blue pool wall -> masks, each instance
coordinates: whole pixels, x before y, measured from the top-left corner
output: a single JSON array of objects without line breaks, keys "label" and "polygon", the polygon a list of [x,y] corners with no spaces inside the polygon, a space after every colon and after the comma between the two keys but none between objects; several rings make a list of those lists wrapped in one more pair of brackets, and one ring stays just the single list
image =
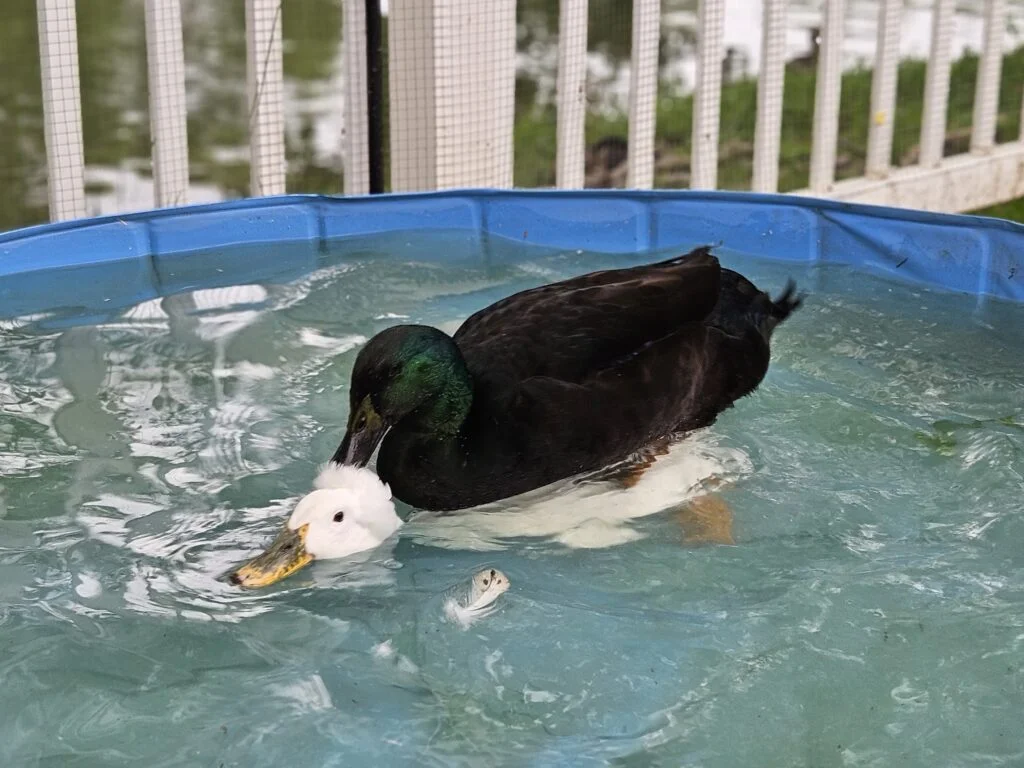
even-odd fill
[{"label": "blue pool wall", "polygon": [[387,241],[389,254],[418,260],[513,259],[526,252],[520,245],[556,250],[582,250],[612,254],[683,251],[700,244],[714,244],[730,251],[781,261],[840,264],[942,289],[1024,303],[1024,226],[998,219],[866,206],[794,196],[720,192],[459,190],[444,192],[351,197],[292,195],[247,199],[48,224],[0,234],[0,315],[11,317],[64,308],[105,315],[141,301],[189,290],[249,282],[290,280],[324,265],[341,244],[349,253]]}]

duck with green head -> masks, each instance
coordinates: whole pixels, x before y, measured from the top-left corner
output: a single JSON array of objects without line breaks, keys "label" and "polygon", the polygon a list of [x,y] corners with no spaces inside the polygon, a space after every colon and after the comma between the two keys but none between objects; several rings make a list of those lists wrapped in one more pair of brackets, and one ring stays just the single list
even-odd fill
[{"label": "duck with green head", "polygon": [[[720,412],[756,388],[769,368],[771,333],[800,303],[791,283],[776,301],[737,272],[723,268],[708,248],[699,248],[684,256],[653,264],[597,272],[517,293],[473,314],[452,336],[426,325],[398,325],[378,333],[358,353],[351,377],[349,417],[346,432],[328,467],[365,467],[379,446],[376,468],[383,489],[412,506],[429,510],[451,510],[475,506],[524,493],[556,481],[621,462],[655,442],[710,425]],[[324,498],[324,516],[336,506]]]}]

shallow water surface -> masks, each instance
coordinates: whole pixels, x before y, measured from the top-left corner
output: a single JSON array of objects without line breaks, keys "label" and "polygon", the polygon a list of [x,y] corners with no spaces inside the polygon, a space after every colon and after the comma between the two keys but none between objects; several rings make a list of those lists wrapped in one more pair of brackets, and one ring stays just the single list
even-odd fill
[{"label": "shallow water surface", "polygon": [[[631,497],[602,486],[573,486],[483,515],[414,516],[396,545],[350,562],[321,563],[267,591],[246,593],[219,580],[225,570],[261,549],[339,441],[346,418],[348,374],[357,348],[373,333],[398,321],[425,322],[453,330],[469,313],[514,290],[636,258],[587,254],[531,255],[503,266],[435,265],[366,252],[291,283],[203,290],[143,304],[96,324],[75,325],[63,314],[4,321],[0,371],[0,761],[4,765],[532,765],[868,766],[1019,765],[1024,759],[1024,461],[1024,309],[900,285],[850,272],[722,257],[775,294],[790,274],[811,292],[806,305],[776,332],[773,367],[760,390],[656,465]],[[678,507],[709,474],[726,481],[720,492],[732,511],[735,546],[686,546]],[[512,583],[492,614],[466,628],[445,619],[445,596],[483,565],[501,568]]]}]

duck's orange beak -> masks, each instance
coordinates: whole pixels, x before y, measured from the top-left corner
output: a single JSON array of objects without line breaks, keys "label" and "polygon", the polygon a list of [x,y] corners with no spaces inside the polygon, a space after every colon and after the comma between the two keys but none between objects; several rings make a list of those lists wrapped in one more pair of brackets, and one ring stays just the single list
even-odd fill
[{"label": "duck's orange beak", "polygon": [[282,530],[264,553],[232,572],[229,577],[231,582],[240,586],[252,588],[265,587],[283,579],[312,562],[313,558],[305,549],[305,540],[309,525],[304,525],[296,530],[289,529],[287,522]]}]

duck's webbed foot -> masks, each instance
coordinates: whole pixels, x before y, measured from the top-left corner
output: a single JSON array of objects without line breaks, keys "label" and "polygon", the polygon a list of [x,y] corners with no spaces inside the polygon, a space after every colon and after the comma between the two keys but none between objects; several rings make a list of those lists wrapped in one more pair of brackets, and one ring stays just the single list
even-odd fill
[{"label": "duck's webbed foot", "polygon": [[[732,531],[733,514],[724,497],[719,493],[728,483],[713,475],[702,482],[703,493],[677,506],[672,513],[683,530],[683,543],[687,546],[698,546],[708,544],[735,544]],[[635,487],[646,471],[662,456],[668,453],[676,438],[666,437],[651,444],[626,461],[595,474],[589,479],[612,482],[624,489]]]},{"label": "duck's webbed foot", "polygon": [[[733,517],[732,512],[724,498],[719,493],[709,492],[692,499],[680,506],[675,513],[677,521],[683,530],[683,544],[689,546],[697,546],[707,544],[726,544],[731,545],[735,543],[732,530]],[[721,481],[713,477],[704,487],[721,487]]]}]

